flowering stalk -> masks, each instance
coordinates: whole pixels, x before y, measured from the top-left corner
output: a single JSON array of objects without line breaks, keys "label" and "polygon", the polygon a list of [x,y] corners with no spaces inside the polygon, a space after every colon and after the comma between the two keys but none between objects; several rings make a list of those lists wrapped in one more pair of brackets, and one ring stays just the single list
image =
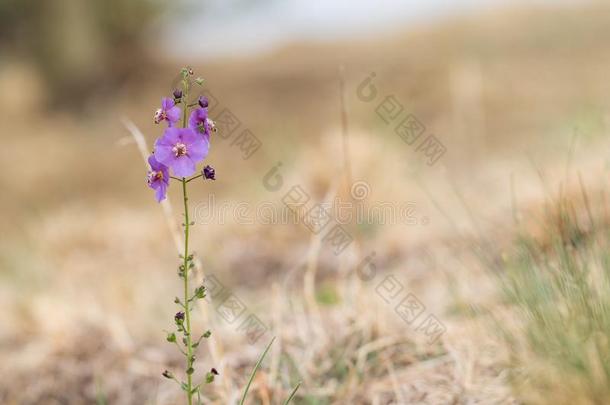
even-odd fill
[{"label": "flowering stalk", "polygon": [[[148,159],[150,169],[148,173],[148,186],[155,190],[155,198],[160,202],[166,198],[170,179],[181,182],[184,211],[184,252],[180,256],[182,260],[178,273],[183,280],[183,299],[176,297],[174,301],[182,309],[174,315],[176,331],[168,332],[166,340],[175,345],[185,357],[185,375],[186,381],[182,381],[167,369],[162,374],[165,378],[175,381],[186,394],[187,404],[192,405],[194,394],[200,399],[200,389],[203,384],[213,382],[218,372],[214,367],[207,372],[204,381],[193,387],[195,351],[203,339],[211,335],[210,331],[204,332],[195,342],[192,337],[191,318],[194,301],[205,298],[205,288],[202,284],[191,293],[189,282],[189,272],[195,268],[193,256],[189,251],[190,226],[195,224],[190,221],[189,215],[187,185],[192,181],[201,178],[205,180],[215,180],[215,169],[209,165],[205,165],[198,175],[196,165],[208,156],[211,133],[216,131],[214,123],[208,116],[208,98],[200,97],[197,103],[188,104],[187,97],[190,85],[189,76],[193,74],[189,67],[181,70],[183,90],[174,89],[172,99],[168,97],[162,99],[161,108],[154,113],[154,121],[158,124],[167,120],[167,127],[163,135],[156,140],[154,150]],[[269,344],[258,361],[245,388],[240,404],[244,404],[251,384],[275,337]],[[287,405],[295,395],[300,385],[300,382],[292,391],[285,403]],[[182,127],[175,127],[179,120],[182,115]],[[195,83],[202,85],[202,79],[196,79]],[[188,108],[196,107],[188,116]],[[182,334],[182,339],[177,340],[177,334]],[[183,104],[182,111],[176,104]]]},{"label": "flowering stalk", "polygon": [[[161,201],[166,198],[170,179],[181,182],[184,208],[184,251],[178,273],[183,279],[183,299],[176,298],[174,302],[182,308],[174,317],[176,332],[168,332],[167,341],[176,345],[185,358],[185,381],[181,381],[169,371],[164,371],[163,376],[178,383],[185,392],[188,405],[192,405],[194,393],[198,395],[202,383],[211,383],[218,373],[214,367],[207,373],[203,382],[194,387],[193,382],[195,351],[202,339],[210,337],[210,332],[206,331],[195,342],[192,337],[191,314],[194,302],[205,297],[205,286],[199,286],[192,292],[189,283],[189,272],[195,268],[193,254],[189,252],[189,236],[190,226],[195,224],[189,218],[187,184],[191,181],[202,177],[206,179],[214,179],[215,170],[208,165],[196,176],[197,164],[204,160],[208,154],[211,132],[215,130],[213,123],[208,117],[207,99],[203,98],[199,100],[199,107],[193,110],[187,124],[188,108],[194,106],[187,105],[187,97],[190,85],[189,78],[192,73],[192,69],[186,68],[181,70],[183,90],[175,89],[172,98],[162,98],[162,106],[154,113],[154,121],[158,124],[167,120],[167,127],[163,135],[156,140],[154,152],[149,158],[148,185],[155,190],[156,201]],[[175,126],[182,115],[182,127]],[[183,334],[179,343],[176,334]],[[182,110],[176,104],[183,104]],[[201,84],[201,80],[196,80],[196,84]],[[174,176],[170,176],[170,169]]]}]

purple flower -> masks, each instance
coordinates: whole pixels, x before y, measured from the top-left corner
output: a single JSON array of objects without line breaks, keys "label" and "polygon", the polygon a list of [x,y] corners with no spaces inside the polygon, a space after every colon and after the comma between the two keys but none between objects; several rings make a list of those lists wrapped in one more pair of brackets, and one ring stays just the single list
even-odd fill
[{"label": "purple flower", "polygon": [[179,107],[175,106],[175,102],[171,98],[165,97],[162,100],[162,104],[161,108],[156,111],[154,115],[154,122],[157,124],[164,120],[168,121],[168,126],[172,127],[171,126],[180,119],[181,111]]},{"label": "purple flower", "polygon": [[191,128],[181,128],[171,127],[166,129],[164,135],[155,142],[155,156],[158,161],[171,168],[176,175],[180,177],[186,177],[192,175],[196,170],[196,164],[201,161],[207,156],[209,148],[209,140],[196,134]]},{"label": "purple flower", "polygon": [[169,185],[169,172],[168,167],[158,162],[154,155],[152,155],[147,159],[151,169],[148,172],[147,179],[149,187],[155,190],[155,196],[158,202],[162,201],[166,198],[167,188]]},{"label": "purple flower", "polygon": [[207,108],[198,108],[193,110],[189,118],[189,127],[198,133],[202,134],[205,138],[209,140],[210,132],[214,130],[215,126],[212,120],[208,118],[208,112]]}]

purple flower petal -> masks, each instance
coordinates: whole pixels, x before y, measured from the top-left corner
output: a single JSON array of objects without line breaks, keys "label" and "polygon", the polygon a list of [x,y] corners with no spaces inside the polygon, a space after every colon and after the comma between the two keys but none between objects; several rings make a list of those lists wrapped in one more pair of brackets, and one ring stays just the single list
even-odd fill
[{"label": "purple flower petal", "polygon": [[173,172],[179,177],[187,177],[195,173],[196,169],[195,163],[186,155],[176,159],[173,164],[172,167]]},{"label": "purple flower petal", "polygon": [[183,143],[187,144],[187,145],[197,141],[198,140],[202,138],[196,134],[191,128],[181,128],[180,131],[180,138]]},{"label": "purple flower petal", "polygon": [[208,116],[208,112],[207,108],[198,108],[193,110],[189,118],[189,127],[199,134],[203,134],[209,137],[209,127],[210,126],[206,125]]},{"label": "purple flower petal", "polygon": [[172,145],[181,140],[181,128],[167,128],[164,133],[163,136],[167,142],[167,144],[171,144]]},{"label": "purple flower petal", "polygon": [[166,111],[170,109],[175,105],[174,101],[170,98],[169,97],[165,97],[163,98],[161,103],[162,109]]},{"label": "purple flower petal", "polygon": [[175,128],[168,128],[165,133],[162,137],[157,139],[155,143],[154,149],[154,153],[156,160],[163,164],[170,167],[175,155],[172,150],[174,145],[177,141],[172,143],[172,140],[168,134],[168,131]]},{"label": "purple flower petal", "polygon": [[161,163],[157,161],[154,154],[153,154],[149,156],[148,161],[149,164],[152,170],[159,170],[163,167],[164,167]]},{"label": "purple flower petal", "polygon": [[160,202],[166,198],[167,190],[167,185],[163,184],[162,184],[158,187],[156,188],[155,195],[157,201]]},{"label": "purple flower petal", "polygon": [[197,141],[194,142],[189,145],[189,149],[188,154],[191,159],[195,162],[199,162],[203,160],[208,155],[209,151],[209,141],[199,136]]},{"label": "purple flower petal", "polygon": [[181,109],[176,106],[166,110],[166,114],[168,121],[172,124],[176,122],[180,119],[181,113]]}]

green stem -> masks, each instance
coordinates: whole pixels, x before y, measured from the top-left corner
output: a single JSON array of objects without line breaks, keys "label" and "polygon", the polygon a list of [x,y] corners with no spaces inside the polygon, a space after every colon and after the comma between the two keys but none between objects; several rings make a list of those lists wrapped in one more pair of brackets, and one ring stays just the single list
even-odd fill
[{"label": "green stem", "polygon": [[[189,235],[190,223],[188,207],[187,186],[187,180],[182,178],[182,182],[184,209],[185,229],[184,233],[185,237],[184,254],[184,302],[185,316],[186,360],[187,394],[187,401],[188,405],[192,405],[192,375],[193,359],[191,333],[190,311],[189,294]],[[186,127],[188,108],[185,102],[183,110],[182,125]],[[184,79],[183,86],[185,101],[188,97],[188,83]]]},{"label": "green stem", "polygon": [[187,355],[186,363],[187,377],[187,397],[188,405],[192,405],[192,374],[190,370],[192,367],[192,355],[191,330],[189,296],[189,259],[188,261],[189,253],[188,247],[189,243],[189,228],[190,224],[189,217],[186,179],[182,178],[184,209],[184,214],[185,220],[184,224],[185,228],[184,263],[183,262],[184,268],[183,276],[184,282],[184,298],[185,320],[185,331]]},{"label": "green stem", "polygon": [[183,127],[186,127],[187,117],[188,107],[189,109],[190,105],[188,105],[186,101],[188,98],[188,93],[189,89],[188,84],[188,82],[185,77],[183,80],[183,98],[185,101],[183,109]]},{"label": "green stem", "polygon": [[188,179],[189,180],[186,180],[187,183],[193,180],[197,179],[204,176],[202,175],[204,174],[200,174],[198,175],[197,175]]}]

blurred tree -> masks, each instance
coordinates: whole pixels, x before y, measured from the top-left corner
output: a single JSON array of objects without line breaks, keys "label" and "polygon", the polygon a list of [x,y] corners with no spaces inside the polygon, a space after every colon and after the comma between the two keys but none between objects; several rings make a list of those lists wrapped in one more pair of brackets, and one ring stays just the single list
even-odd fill
[{"label": "blurred tree", "polygon": [[82,105],[83,99],[109,91],[124,80],[139,67],[151,61],[149,42],[157,38],[150,33],[153,25],[163,11],[162,3],[156,0],[59,0],[47,1],[25,0],[0,0],[0,61],[8,56],[29,60],[37,66],[48,88],[50,101],[55,105],[72,106]]}]

